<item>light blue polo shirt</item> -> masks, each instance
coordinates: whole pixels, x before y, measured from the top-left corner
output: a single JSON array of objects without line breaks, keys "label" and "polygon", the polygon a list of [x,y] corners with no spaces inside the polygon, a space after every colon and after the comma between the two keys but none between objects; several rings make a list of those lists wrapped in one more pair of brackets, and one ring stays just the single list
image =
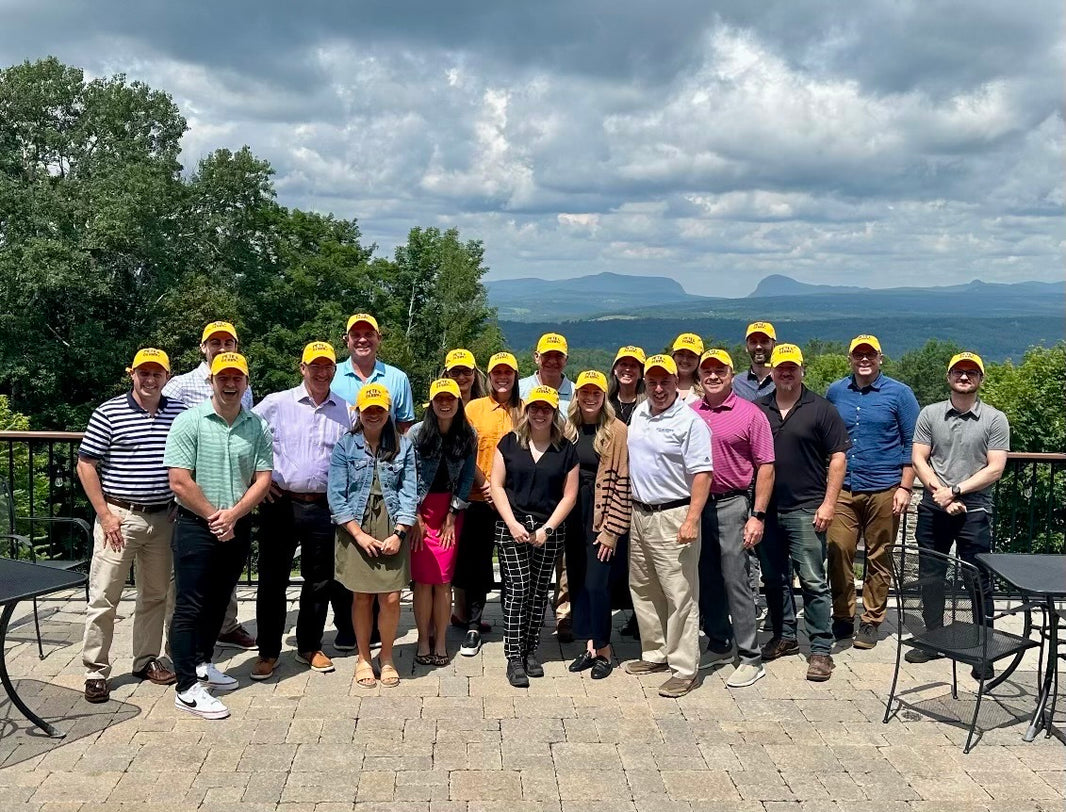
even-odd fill
[{"label": "light blue polo shirt", "polygon": [[395,420],[401,422],[415,422],[412,388],[407,375],[402,370],[377,360],[372,375],[365,382],[355,372],[350,358],[338,364],[336,373],[331,385],[331,390],[354,408],[360,389],[367,383],[377,383],[382,385],[388,390],[391,397],[391,413]]}]

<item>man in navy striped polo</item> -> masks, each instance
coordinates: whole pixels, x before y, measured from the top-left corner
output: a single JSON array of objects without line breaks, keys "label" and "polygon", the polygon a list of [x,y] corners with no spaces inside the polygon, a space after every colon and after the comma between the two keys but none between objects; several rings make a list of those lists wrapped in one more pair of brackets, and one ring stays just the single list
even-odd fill
[{"label": "man in navy striped polo", "polygon": [[162,460],[166,438],[174,418],[186,408],[183,403],[160,394],[171,373],[167,353],[152,347],[138,351],[129,370],[133,390],[104,402],[93,412],[78,452],[77,474],[96,515],[82,660],[86,669],[84,696],[91,703],[106,702],[109,697],[110,654],[116,611],[132,564],[136,563],[136,606],[133,629],[133,675],[163,686],[175,682],[175,674],[159,660],[172,570],[171,523],[168,515],[173,496]]}]

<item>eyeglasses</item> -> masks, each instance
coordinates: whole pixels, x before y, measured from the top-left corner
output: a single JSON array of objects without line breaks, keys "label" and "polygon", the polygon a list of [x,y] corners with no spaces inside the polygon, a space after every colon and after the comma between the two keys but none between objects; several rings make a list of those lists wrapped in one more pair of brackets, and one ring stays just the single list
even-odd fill
[{"label": "eyeglasses", "polygon": [[956,378],[967,377],[972,379],[981,377],[982,373],[976,369],[952,369],[949,374],[952,377]]},{"label": "eyeglasses", "polygon": [[865,360],[863,359],[876,360],[879,354],[876,350],[859,350],[857,349],[851,353],[851,357],[856,360]]}]

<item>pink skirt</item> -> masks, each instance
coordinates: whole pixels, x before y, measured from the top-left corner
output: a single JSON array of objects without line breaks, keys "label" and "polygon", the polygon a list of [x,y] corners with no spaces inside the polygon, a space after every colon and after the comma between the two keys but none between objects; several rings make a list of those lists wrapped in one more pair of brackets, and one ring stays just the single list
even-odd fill
[{"label": "pink skirt", "polygon": [[[457,550],[457,546],[454,542],[447,550],[440,547],[440,533],[447,516],[451,497],[450,493],[428,493],[418,511],[424,522],[426,531],[420,550],[411,552],[411,576],[415,582],[425,584],[435,584],[450,583],[454,572]],[[457,541],[462,530],[463,513],[455,515],[455,537]]]}]

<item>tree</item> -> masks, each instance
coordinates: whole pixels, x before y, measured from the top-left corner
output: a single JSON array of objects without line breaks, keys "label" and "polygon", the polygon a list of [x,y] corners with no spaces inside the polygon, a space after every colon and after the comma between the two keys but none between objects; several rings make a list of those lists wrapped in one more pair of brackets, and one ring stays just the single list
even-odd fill
[{"label": "tree", "polygon": [[904,353],[898,361],[887,360],[884,368],[886,373],[911,387],[920,405],[924,406],[947,398],[949,393],[946,377],[947,366],[952,356],[962,350],[954,342],[931,339],[922,348]]},{"label": "tree", "polygon": [[1004,412],[1010,424],[1012,450],[1028,452],[1062,452],[1066,447],[1066,414],[1063,409],[1066,392],[1066,342],[1061,342],[1051,347],[1032,347],[1027,350],[1020,364],[1016,366],[1011,362],[988,366],[986,379],[981,390],[981,398]]}]

